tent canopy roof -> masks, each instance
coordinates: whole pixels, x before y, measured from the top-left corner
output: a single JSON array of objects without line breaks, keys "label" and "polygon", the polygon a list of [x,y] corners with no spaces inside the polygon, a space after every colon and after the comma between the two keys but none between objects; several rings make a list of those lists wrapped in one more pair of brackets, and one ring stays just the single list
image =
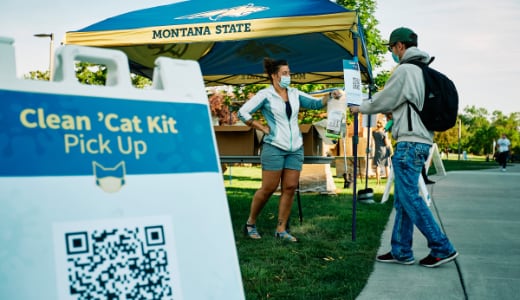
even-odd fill
[{"label": "tent canopy roof", "polygon": [[[352,59],[357,54],[360,64],[363,80],[369,83],[372,79],[371,68],[366,50],[364,35],[356,12],[350,11],[328,0],[237,0],[219,1],[190,0],[131,12],[101,21],[77,31],[66,32],[65,44],[71,44],[112,48],[122,50],[128,56],[132,71],[151,78],[155,59],[159,56],[198,60],[207,85],[215,85],[265,83],[269,82],[263,71],[262,62],[264,57],[281,58],[287,59],[290,65],[294,83],[344,83],[342,59]],[[354,51],[353,37],[358,37],[357,49]]]}]

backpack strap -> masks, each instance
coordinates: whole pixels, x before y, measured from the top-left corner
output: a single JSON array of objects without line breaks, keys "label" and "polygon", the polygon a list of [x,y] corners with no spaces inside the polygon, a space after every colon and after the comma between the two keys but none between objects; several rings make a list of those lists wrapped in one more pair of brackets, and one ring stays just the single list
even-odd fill
[{"label": "backpack strap", "polygon": [[408,130],[411,131],[413,130],[412,126],[411,117],[411,111],[410,107],[412,107],[417,114],[420,114],[420,110],[418,109],[416,105],[408,100],[407,101],[407,110],[408,126]]},{"label": "backpack strap", "polygon": [[[421,70],[423,74],[423,78],[425,85],[425,100],[427,96],[427,84],[426,79],[424,76],[424,69],[434,61],[435,57],[431,57],[429,61],[425,63],[419,60],[413,60],[405,62],[406,63],[412,64],[418,66]],[[415,104],[407,100],[407,106],[408,106],[407,110],[408,126],[408,130],[411,131],[413,130],[412,126],[411,117],[411,111],[410,106],[414,109],[416,113],[420,115],[420,111]]]}]

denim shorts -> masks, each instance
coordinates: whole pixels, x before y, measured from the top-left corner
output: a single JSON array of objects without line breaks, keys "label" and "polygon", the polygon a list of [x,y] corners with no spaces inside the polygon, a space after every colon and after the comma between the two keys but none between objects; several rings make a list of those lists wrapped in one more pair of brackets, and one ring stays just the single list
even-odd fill
[{"label": "denim shorts", "polygon": [[304,159],[303,146],[295,151],[286,151],[265,142],[262,146],[261,157],[262,170],[275,171],[286,169],[291,169],[301,171]]}]

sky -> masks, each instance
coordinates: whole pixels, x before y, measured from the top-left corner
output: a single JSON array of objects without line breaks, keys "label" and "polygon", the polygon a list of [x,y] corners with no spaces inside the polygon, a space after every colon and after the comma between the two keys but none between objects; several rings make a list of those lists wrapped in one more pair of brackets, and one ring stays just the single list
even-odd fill
[{"label": "sky", "polygon": [[[436,57],[433,67],[444,73],[454,81],[458,89],[460,100],[460,113],[465,107],[472,106],[490,111],[499,110],[506,114],[520,111],[520,36],[520,0],[443,0],[429,1],[407,0],[378,0],[375,16],[379,23],[378,29],[384,39],[388,39],[392,30],[402,26],[412,28],[419,35],[419,48]],[[65,32],[77,30],[110,17],[134,10],[177,2],[173,0],[95,0],[83,1],[57,0],[1,0],[0,5],[0,36],[14,38],[17,73],[19,77],[33,70],[47,70],[49,66],[50,39],[34,37],[37,33],[54,33],[54,48],[58,47],[64,36]],[[395,65],[388,53],[383,68],[389,70]]]},{"label": "sky", "polygon": [[[506,114],[520,111],[520,0],[444,0],[428,1],[406,0],[379,0],[375,15],[379,23],[378,27],[384,39],[388,39],[392,30],[399,27],[409,27],[418,34],[418,48],[436,57],[432,67],[446,74],[456,85],[459,95],[459,114],[465,107],[472,106],[487,109],[490,113],[497,109]],[[386,59],[391,69],[393,63],[390,54],[387,54]]]}]

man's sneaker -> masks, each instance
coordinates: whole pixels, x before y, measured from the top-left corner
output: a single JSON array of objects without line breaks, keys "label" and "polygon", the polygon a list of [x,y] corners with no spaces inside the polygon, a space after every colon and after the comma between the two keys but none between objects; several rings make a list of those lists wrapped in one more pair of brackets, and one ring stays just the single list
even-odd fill
[{"label": "man's sneaker", "polygon": [[376,258],[377,261],[387,263],[394,263],[406,265],[410,265],[414,264],[415,260],[412,258],[408,260],[399,260],[395,259],[391,253],[392,252],[388,252],[388,253],[378,256]]},{"label": "man's sneaker", "polygon": [[448,256],[444,258],[437,258],[430,255],[421,260],[420,261],[420,265],[431,268],[437,267],[453,260],[458,256],[458,252],[454,252]]}]

